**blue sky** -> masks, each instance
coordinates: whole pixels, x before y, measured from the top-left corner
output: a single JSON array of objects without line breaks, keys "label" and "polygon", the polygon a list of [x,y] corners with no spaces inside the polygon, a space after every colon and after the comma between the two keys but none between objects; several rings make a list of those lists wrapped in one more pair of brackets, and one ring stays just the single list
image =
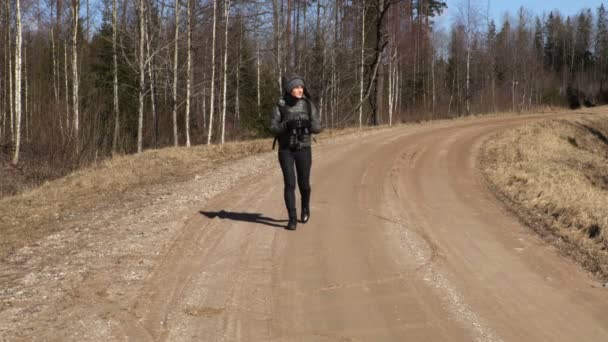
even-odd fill
[{"label": "blue sky", "polygon": [[[535,15],[537,14],[542,17],[543,12],[548,14],[551,10],[558,9],[562,14],[571,15],[578,13],[582,8],[591,8],[595,14],[597,8],[603,3],[608,8],[608,0],[552,0],[550,1],[544,0],[471,0],[471,3],[475,3],[481,10],[484,16],[487,12],[488,3],[490,5],[489,15],[495,19],[497,23],[500,23],[504,13],[508,12],[514,15],[518,9],[523,6]],[[441,18],[436,21],[442,26],[447,26],[453,21],[454,17],[458,13],[457,6],[467,0],[445,0],[448,5],[448,9]]]}]

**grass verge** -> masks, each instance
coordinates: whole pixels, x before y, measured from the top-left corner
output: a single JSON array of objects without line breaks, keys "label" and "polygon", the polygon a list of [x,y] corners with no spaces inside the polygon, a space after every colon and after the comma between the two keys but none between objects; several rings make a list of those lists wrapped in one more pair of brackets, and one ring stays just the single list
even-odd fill
[{"label": "grass verge", "polygon": [[525,222],[564,253],[579,261],[584,267],[604,280],[608,280],[608,114],[582,115],[574,118],[544,121],[500,133],[490,138],[481,149],[480,167],[489,185],[502,201]]}]

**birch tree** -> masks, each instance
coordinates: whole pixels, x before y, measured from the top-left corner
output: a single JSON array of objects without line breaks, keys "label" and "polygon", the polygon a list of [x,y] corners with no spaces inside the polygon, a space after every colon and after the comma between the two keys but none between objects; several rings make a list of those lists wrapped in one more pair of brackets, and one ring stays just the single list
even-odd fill
[{"label": "birch tree", "polygon": [[209,122],[207,141],[207,145],[211,144],[212,133],[213,125],[214,112],[214,108],[215,100],[214,102],[215,89],[214,85],[215,79],[215,68],[216,70],[215,59],[216,31],[217,13],[217,0],[213,0],[213,13],[212,36],[212,46],[211,44],[212,57],[211,61],[212,69],[210,87],[210,99]]},{"label": "birch tree", "polygon": [[[59,99],[58,88],[58,81],[57,76],[58,78],[57,65],[57,59],[55,43],[55,25],[51,24],[50,27],[51,52],[52,56],[53,70],[53,91],[55,103],[58,103]],[[53,2],[51,1],[49,5],[51,14],[51,19],[53,16]]]},{"label": "birch tree", "polygon": [[15,60],[15,132],[15,150],[12,163],[16,165],[19,161],[19,156],[21,140],[21,116],[22,112],[21,95],[21,78],[22,56],[21,52],[22,46],[22,28],[21,15],[20,0],[15,0],[16,22]]},{"label": "birch tree", "polygon": [[152,113],[154,129],[154,147],[158,149],[158,134],[159,136],[158,127],[158,115],[156,105],[156,96],[154,72],[154,53],[152,50],[151,39],[151,34],[152,26],[150,17],[151,15],[151,6],[147,6],[145,18],[146,18],[145,30],[146,52],[146,62],[149,79],[150,102],[151,104]]},{"label": "birch tree", "polygon": [[146,66],[145,57],[145,0],[139,0],[138,12],[139,16],[139,53],[138,66],[139,78],[138,101],[138,115],[137,138],[137,152],[139,153],[143,151],[143,124],[144,106],[145,84],[145,64]]},{"label": "birch tree", "polygon": [[275,51],[276,65],[276,73],[279,95],[281,92],[282,85],[281,82],[281,55],[282,55],[281,51],[280,18],[279,20],[280,14],[278,0],[273,0],[272,5],[273,3],[273,25],[274,45],[276,52]]},{"label": "birch tree", "polygon": [[79,85],[78,62],[78,45],[77,47],[78,32],[79,12],[80,0],[72,0],[72,38],[71,42],[72,54],[72,99],[73,119],[74,133],[76,138],[78,138],[79,130]]},{"label": "birch tree", "polygon": [[187,7],[187,68],[186,91],[185,127],[186,135],[186,146],[189,147],[191,146],[190,135],[190,110],[191,94],[192,72],[192,8],[193,2],[192,0],[188,0]]},{"label": "birch tree", "polygon": [[224,3],[225,29],[225,38],[224,45],[225,47],[224,51],[223,72],[223,97],[222,102],[221,139],[221,144],[224,144],[225,140],[226,113],[226,108],[227,76],[228,50],[228,36],[229,20],[229,16],[230,0],[225,0]]},{"label": "birch tree", "polygon": [[10,1],[6,1],[7,17],[7,39],[8,61],[8,65],[9,73],[8,71],[9,85],[9,111],[10,123],[11,141],[15,143],[15,107],[13,87],[13,80],[14,74],[12,52],[12,46],[11,42],[12,38],[11,31],[11,6]]},{"label": "birch tree", "polygon": [[[367,10],[366,5],[366,0],[362,0],[361,20],[361,32],[360,63],[360,73],[359,102],[362,103],[364,94],[364,74],[365,68],[364,70],[365,62],[365,30],[366,14]],[[363,106],[359,106],[359,128],[362,128]]]},{"label": "birch tree", "polygon": [[173,128],[174,146],[178,147],[178,138],[177,115],[177,107],[178,105],[177,100],[178,78],[178,62],[179,40],[179,0],[175,0],[175,6],[174,10],[175,20],[174,52],[173,73],[173,86],[172,90],[173,106]]},{"label": "birch tree", "polygon": [[69,93],[69,78],[68,73],[69,75],[68,52],[68,41],[66,38],[64,41],[64,97],[64,101],[66,108],[66,112],[65,116],[66,122],[66,131],[70,131],[72,126],[71,124],[70,117],[72,113],[70,108]]},{"label": "birch tree", "polygon": [[118,86],[118,72],[117,49],[117,0],[112,0],[112,63],[113,85],[113,106],[115,123],[112,144],[112,152],[117,152],[118,137],[120,129],[120,113],[119,109]]}]

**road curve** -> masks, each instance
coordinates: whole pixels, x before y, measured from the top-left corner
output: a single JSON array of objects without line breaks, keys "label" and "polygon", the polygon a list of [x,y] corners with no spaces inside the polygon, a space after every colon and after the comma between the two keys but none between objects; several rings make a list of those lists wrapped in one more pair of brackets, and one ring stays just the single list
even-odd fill
[{"label": "road curve", "polygon": [[281,228],[286,219],[282,196],[282,178],[277,164],[272,171],[217,197],[189,219],[161,263],[148,280],[136,303],[129,310],[137,322],[126,325],[125,334],[135,339],[169,341],[608,341],[608,293],[572,262],[559,255],[504,209],[486,188],[475,170],[475,157],[481,143],[492,133],[546,117],[525,116],[475,119],[398,128],[315,148],[312,177],[312,219],[293,233]]}]

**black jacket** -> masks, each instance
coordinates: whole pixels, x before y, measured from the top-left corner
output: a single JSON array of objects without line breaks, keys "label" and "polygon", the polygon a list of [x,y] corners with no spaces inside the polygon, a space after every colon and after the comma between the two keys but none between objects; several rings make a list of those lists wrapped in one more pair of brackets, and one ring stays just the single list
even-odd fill
[{"label": "black jacket", "polygon": [[277,138],[279,143],[279,149],[289,149],[291,137],[295,131],[287,129],[290,126],[296,126],[295,122],[302,126],[307,128],[298,132],[305,134],[300,134],[299,139],[302,147],[310,146],[311,138],[311,134],[318,134],[322,132],[323,128],[321,125],[317,109],[309,99],[305,97],[298,99],[286,94],[283,100],[273,106],[270,130]]}]

